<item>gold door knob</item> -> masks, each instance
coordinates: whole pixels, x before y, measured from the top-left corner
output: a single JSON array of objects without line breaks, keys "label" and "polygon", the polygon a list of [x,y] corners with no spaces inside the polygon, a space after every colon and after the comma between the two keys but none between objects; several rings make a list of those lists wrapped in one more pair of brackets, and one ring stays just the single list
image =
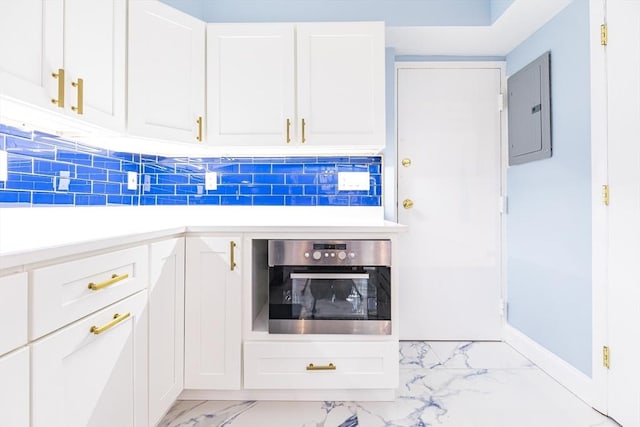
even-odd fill
[{"label": "gold door knob", "polygon": [[402,166],[407,167],[411,166],[411,159],[407,158],[403,158],[401,162]]},{"label": "gold door knob", "polygon": [[405,209],[411,209],[413,207],[414,203],[411,199],[405,199],[402,204]]}]

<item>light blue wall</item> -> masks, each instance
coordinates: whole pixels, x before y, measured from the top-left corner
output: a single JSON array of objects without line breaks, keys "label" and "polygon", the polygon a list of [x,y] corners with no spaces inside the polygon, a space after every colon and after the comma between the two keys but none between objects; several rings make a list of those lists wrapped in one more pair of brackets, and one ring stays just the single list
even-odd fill
[{"label": "light blue wall", "polygon": [[203,20],[205,12],[205,7],[206,3],[202,0],[161,0],[162,2],[193,16]]},{"label": "light blue wall", "polygon": [[513,2],[515,0],[490,0],[490,4],[491,20],[492,23],[496,21]]},{"label": "light blue wall", "polygon": [[419,26],[424,25],[437,26],[460,25],[465,26],[488,25],[492,22],[492,13],[490,0],[303,0],[161,0],[166,3],[209,22],[294,22],[317,21],[384,21],[389,26]]},{"label": "light blue wall", "polygon": [[508,207],[507,224],[507,240],[508,322],[513,326],[587,375],[591,374],[592,301],[591,268],[591,220],[590,109],[589,0],[575,0],[561,13],[507,56],[507,75],[511,75],[546,51],[551,50],[552,148],[552,158],[510,167],[507,173]]}]

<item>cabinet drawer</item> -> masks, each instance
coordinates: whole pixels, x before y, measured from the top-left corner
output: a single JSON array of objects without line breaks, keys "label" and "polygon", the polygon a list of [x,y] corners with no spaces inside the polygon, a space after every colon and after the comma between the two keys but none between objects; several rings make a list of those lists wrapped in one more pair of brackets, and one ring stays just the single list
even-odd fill
[{"label": "cabinet drawer", "polygon": [[148,281],[148,247],[140,246],[36,269],[32,273],[32,321],[31,338],[35,339],[145,288]]},{"label": "cabinet drawer", "polygon": [[2,277],[0,277],[0,355],[8,352],[27,343],[28,301],[27,297],[28,293],[27,273],[20,273]]},{"label": "cabinet drawer", "polygon": [[398,384],[398,342],[391,342],[245,342],[244,347],[244,385],[246,389],[383,389],[396,388]]}]

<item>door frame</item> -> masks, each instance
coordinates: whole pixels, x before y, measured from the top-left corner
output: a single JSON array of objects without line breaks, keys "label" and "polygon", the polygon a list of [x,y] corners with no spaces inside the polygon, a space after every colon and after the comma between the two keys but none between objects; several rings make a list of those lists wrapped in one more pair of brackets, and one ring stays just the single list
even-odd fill
[{"label": "door frame", "polygon": [[505,216],[507,212],[507,200],[506,173],[508,165],[507,124],[506,93],[506,61],[396,61],[394,71],[394,130],[393,134],[394,140],[393,155],[395,163],[393,167],[393,198],[395,219],[397,220],[399,208],[398,191],[398,171],[401,166],[398,150],[398,75],[400,69],[440,69],[447,68],[470,69],[500,69],[500,94],[496,100],[496,106],[500,112],[500,160],[500,180],[499,196],[500,200],[497,207],[500,213],[499,262],[500,297],[496,309],[500,310],[502,330],[498,333],[502,336],[502,341],[506,341],[504,331],[507,322],[506,251],[506,225]]},{"label": "door frame", "polygon": [[608,410],[607,395],[607,373],[602,363],[603,347],[608,340],[607,331],[608,308],[607,302],[608,264],[608,215],[607,208],[602,201],[602,186],[608,183],[607,102],[607,80],[605,48],[600,44],[600,25],[606,22],[606,0],[590,0],[590,13],[591,123],[592,234],[592,387],[590,404],[599,411],[606,414]]}]

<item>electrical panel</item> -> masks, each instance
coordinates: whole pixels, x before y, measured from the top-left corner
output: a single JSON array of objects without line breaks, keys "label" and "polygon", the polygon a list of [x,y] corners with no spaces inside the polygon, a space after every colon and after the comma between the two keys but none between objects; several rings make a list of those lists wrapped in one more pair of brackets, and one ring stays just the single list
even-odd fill
[{"label": "electrical panel", "polygon": [[508,78],[507,82],[508,94],[508,125],[509,165],[515,165],[551,157],[551,92],[550,69],[550,52],[547,52]]}]

